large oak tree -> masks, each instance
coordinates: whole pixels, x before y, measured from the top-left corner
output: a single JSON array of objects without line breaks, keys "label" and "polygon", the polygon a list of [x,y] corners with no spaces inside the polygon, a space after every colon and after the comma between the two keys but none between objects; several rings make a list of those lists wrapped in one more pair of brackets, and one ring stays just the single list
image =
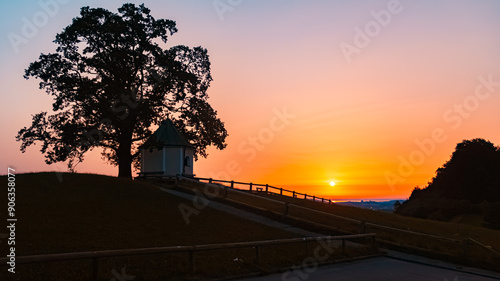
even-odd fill
[{"label": "large oak tree", "polygon": [[25,78],[35,77],[41,80],[39,87],[54,97],[52,113],[43,112],[33,115],[31,127],[20,129],[16,139],[22,142],[21,151],[25,152],[27,147],[39,141],[48,164],[67,161],[70,169],[80,162],[87,151],[97,147],[103,148],[103,156],[113,164],[119,165],[119,177],[131,177],[131,163],[138,163],[139,147],[153,133],[151,129],[169,117],[196,148],[196,155],[207,156],[206,149],[210,144],[219,149],[225,148],[227,133],[215,110],[207,102],[207,90],[212,80],[207,50],[201,47],[190,48],[185,46],[166,47],[167,39],[178,30],[174,21],[162,19],[154,19],[145,5],[124,4],[116,13],[100,8],[82,7],[80,14],[61,33],[57,34],[54,42],[58,45],[55,53],[43,54],[25,70]]}]

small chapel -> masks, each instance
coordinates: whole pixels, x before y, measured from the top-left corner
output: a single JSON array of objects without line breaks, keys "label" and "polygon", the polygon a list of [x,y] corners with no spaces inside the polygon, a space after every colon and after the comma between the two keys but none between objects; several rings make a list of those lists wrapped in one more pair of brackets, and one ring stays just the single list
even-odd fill
[{"label": "small chapel", "polygon": [[175,126],[171,120],[169,119],[162,122],[160,126],[146,142],[140,147],[141,159],[141,170],[140,175],[145,176],[151,175],[162,176],[175,176],[179,175],[186,176],[193,176],[193,159],[195,147],[189,143],[183,135]]}]

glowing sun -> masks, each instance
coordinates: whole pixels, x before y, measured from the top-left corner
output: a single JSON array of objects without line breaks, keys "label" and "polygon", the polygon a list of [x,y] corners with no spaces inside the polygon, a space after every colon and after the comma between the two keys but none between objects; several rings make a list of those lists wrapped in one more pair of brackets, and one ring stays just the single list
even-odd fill
[{"label": "glowing sun", "polygon": [[336,183],[334,181],[330,181],[329,185],[330,183],[330,187],[331,185],[332,187],[336,185]]}]

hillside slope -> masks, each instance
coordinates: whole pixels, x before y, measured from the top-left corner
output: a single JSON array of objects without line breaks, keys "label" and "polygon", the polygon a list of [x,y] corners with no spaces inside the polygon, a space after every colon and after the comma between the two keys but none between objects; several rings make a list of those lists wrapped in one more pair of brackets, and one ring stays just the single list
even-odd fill
[{"label": "hillside slope", "polygon": [[[186,223],[178,208],[181,203],[193,207],[193,202],[177,198],[163,192],[157,186],[147,183],[106,176],[89,174],[63,174],[61,183],[55,173],[16,174],[16,216],[18,220],[16,228],[17,256],[39,254],[114,249],[182,245],[188,245],[248,241],[296,237],[296,235],[274,228],[268,227],[208,208],[200,209],[199,214],[190,216],[190,224]],[[0,198],[0,205],[7,206],[6,188]],[[3,186],[7,186],[7,178],[2,175],[1,180]],[[7,243],[1,243],[2,253],[6,252]],[[5,221],[6,213],[2,210],[0,219]]]}]

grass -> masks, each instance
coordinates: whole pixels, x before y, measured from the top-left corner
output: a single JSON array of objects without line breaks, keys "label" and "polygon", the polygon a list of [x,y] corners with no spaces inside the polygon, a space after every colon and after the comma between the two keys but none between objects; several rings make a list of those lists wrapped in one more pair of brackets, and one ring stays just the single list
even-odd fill
[{"label": "grass", "polygon": [[[436,221],[406,217],[390,213],[334,204],[329,204],[285,196],[273,193],[259,192],[252,194],[247,191],[235,191],[227,188],[227,192],[220,192],[219,200],[229,200],[245,207],[252,206],[258,208],[257,212],[288,223],[296,224],[314,231],[335,235],[341,233],[376,233],[378,241],[386,247],[419,255],[423,255],[466,265],[498,271],[500,256],[486,248],[500,252],[500,231],[469,224]],[[208,184],[185,180],[180,183],[188,189],[196,188],[201,192]],[[284,203],[294,203],[288,207],[287,216],[283,217],[286,208]],[[477,244],[469,239],[477,241],[483,245]],[[273,199],[274,203],[266,199]],[[282,201],[281,205],[275,201]],[[323,214],[318,211],[328,214]]]},{"label": "grass", "polygon": [[[53,173],[16,174],[16,255],[20,256],[70,252],[185,245],[194,245],[218,243],[253,241],[297,237],[296,234],[266,226],[215,210],[208,208],[199,210],[199,214],[190,216],[190,223],[186,224],[179,210],[179,204],[194,207],[192,202],[175,197],[163,192],[156,186],[148,183],[91,174],[62,174],[62,181]],[[158,257],[124,258],[117,264],[118,259],[110,260],[108,267],[104,261],[100,269],[100,276],[106,280],[112,279],[111,269],[120,272],[122,265],[127,264],[127,273],[134,275],[145,272],[147,268],[169,268],[182,271],[188,255],[171,254]],[[79,262],[48,263],[40,267],[18,265],[17,280],[24,280],[50,278],[50,273],[68,271],[72,280],[87,280],[89,275],[90,262]],[[7,206],[7,189],[4,187],[0,200],[0,206]],[[1,253],[7,253],[7,245],[4,239],[0,245]],[[5,222],[7,218],[6,210],[1,210],[0,219]],[[7,187],[7,177],[1,176],[2,186]],[[219,258],[212,257],[211,264],[219,263],[220,258],[218,254]],[[0,274],[5,274],[6,270],[5,265]]]},{"label": "grass", "polygon": [[[454,261],[470,265],[494,270],[498,270],[498,264],[500,257],[474,243],[468,244],[466,249],[468,257],[464,257],[464,245],[462,241],[471,238],[500,252],[500,231],[469,224],[435,221],[401,216],[390,213],[334,204],[328,204],[273,194],[262,193],[257,193],[262,196],[280,201],[286,202],[335,215],[379,225],[442,237],[445,239],[434,238],[373,226],[366,226],[365,232],[375,232],[378,238],[396,245],[400,244],[411,246],[398,248],[419,254],[428,254],[434,257],[450,258]],[[304,220],[331,226],[337,229],[352,233],[359,233],[361,224],[320,214],[316,212],[290,207],[288,215]],[[259,205],[259,200],[253,200],[249,197],[244,203]],[[422,252],[411,247],[423,248]],[[429,254],[427,250],[432,251],[438,255]]]},{"label": "grass", "polygon": [[418,232],[455,239],[461,239],[472,238],[479,241],[484,244],[489,245],[500,251],[500,231],[467,224],[436,221],[402,216],[390,213],[348,206],[343,206],[335,204],[327,204],[272,194],[264,196],[286,202],[288,202],[318,210],[349,218],[372,223]]}]

